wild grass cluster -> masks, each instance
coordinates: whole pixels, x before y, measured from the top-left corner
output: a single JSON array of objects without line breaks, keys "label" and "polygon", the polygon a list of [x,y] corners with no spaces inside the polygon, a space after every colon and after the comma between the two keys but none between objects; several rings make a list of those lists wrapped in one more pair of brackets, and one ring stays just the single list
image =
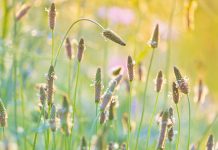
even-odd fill
[{"label": "wild grass cluster", "polygon": [[[166,54],[166,62],[157,58],[160,52],[159,47],[161,42],[160,37],[161,25],[152,26],[145,45],[149,47],[148,55],[139,61],[134,53],[123,51],[123,47],[127,47],[133,43],[127,42],[125,37],[119,30],[115,31],[112,26],[108,28],[96,19],[82,17],[74,20],[62,35],[56,34],[56,27],[63,23],[56,17],[61,16],[55,3],[50,3],[47,12],[47,30],[49,37],[48,43],[43,40],[39,43],[35,43],[23,38],[22,27],[22,22],[32,9],[31,3],[24,3],[21,7],[15,0],[11,3],[3,0],[5,10],[2,22],[2,33],[0,47],[1,47],[0,80],[1,91],[0,96],[0,124],[1,128],[0,149],[5,150],[14,150],[18,149],[27,150],[78,150],[165,150],[198,150],[202,149],[213,150],[217,149],[216,138],[218,134],[214,131],[216,126],[217,112],[211,109],[211,114],[215,114],[209,123],[202,127],[198,117],[201,113],[200,106],[204,101],[207,91],[204,81],[200,78],[195,91],[189,80],[190,76],[185,74],[186,68],[171,61],[171,32],[168,33],[168,42]],[[103,63],[91,65],[86,62],[90,48],[94,44],[88,40],[97,36],[96,44],[102,46],[103,52]],[[110,71],[107,63],[114,60],[110,54],[111,45],[115,46],[126,55],[123,66],[117,65]],[[43,44],[48,44],[46,51],[50,56],[43,59],[33,57],[32,50],[28,52],[21,52],[23,46],[28,44],[28,49],[34,49]],[[187,24],[189,28],[194,28],[194,8],[191,0],[186,6],[187,16]],[[97,28],[90,37],[85,33],[76,35],[76,26],[80,26],[80,33],[87,28],[86,24]],[[90,62],[100,59],[101,55],[94,51]],[[8,30],[8,19],[12,18],[12,30]],[[38,63],[42,64],[40,68],[26,68]],[[34,71],[36,77],[30,78],[28,70]],[[161,63],[159,69],[153,69],[156,63]],[[170,22],[175,12],[173,4]],[[45,56],[42,51],[39,56]],[[27,84],[32,78],[31,85]],[[168,28],[172,29],[172,23]],[[11,15],[6,14],[12,11]]]}]

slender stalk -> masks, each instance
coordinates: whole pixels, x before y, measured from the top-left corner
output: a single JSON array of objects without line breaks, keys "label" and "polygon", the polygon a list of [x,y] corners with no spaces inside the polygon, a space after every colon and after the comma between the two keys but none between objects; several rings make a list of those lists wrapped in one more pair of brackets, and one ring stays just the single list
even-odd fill
[{"label": "slender stalk", "polygon": [[154,119],[157,107],[159,95],[159,91],[156,96],[155,104],[154,107],[151,118],[149,124],[148,132],[147,136],[146,140],[147,138],[146,143],[146,149],[148,149],[148,146],[150,138],[151,128],[153,124]]},{"label": "slender stalk", "polygon": [[[23,87],[23,82],[21,74],[20,76],[20,84],[21,82],[20,89],[20,96],[21,100],[22,114],[22,125],[25,130],[25,104],[24,100]],[[24,149],[26,150],[26,135],[24,135]]]},{"label": "slender stalk", "polygon": [[[98,114],[98,103],[96,103],[96,118]],[[96,134],[97,136],[98,125],[96,125]]]},{"label": "slender stalk", "polygon": [[2,39],[5,39],[7,35],[8,30],[8,26],[9,12],[8,4],[8,0],[3,0],[3,17],[2,32]]},{"label": "slender stalk", "polygon": [[55,136],[55,132],[53,132],[53,146],[52,150],[56,150],[56,143]]},{"label": "slender stalk", "polygon": [[153,60],[155,49],[153,49],[152,52],[152,54],[150,59],[148,71],[145,83],[145,85],[143,97],[143,106],[141,115],[140,122],[137,134],[135,149],[136,150],[137,150],[138,144],[139,136],[141,129],[142,123],[144,118],[145,104],[146,97],[147,93],[147,89],[150,73],[150,72]]},{"label": "slender stalk", "polygon": [[[73,118],[72,120],[72,124],[74,124],[75,119],[76,107],[76,103],[77,93],[78,85],[80,70],[80,62],[78,62],[77,67],[76,78],[74,92],[72,106],[73,110],[72,114]],[[70,142],[71,143],[72,140],[72,132],[71,133],[70,138]],[[72,131],[74,131],[73,130],[73,126],[71,130]],[[70,144],[70,149],[71,147],[71,145],[72,144]]]},{"label": "slender stalk", "polygon": [[5,134],[4,127],[2,127],[2,129],[3,139],[5,139]]},{"label": "slender stalk", "polygon": [[51,66],[53,64],[54,54],[54,30],[51,31],[52,35],[52,45],[51,58]]},{"label": "slender stalk", "polygon": [[129,95],[128,110],[128,133],[127,146],[127,150],[128,150],[129,146],[130,146],[129,141],[130,143],[130,134],[131,130],[130,132],[131,126],[131,110],[132,96],[132,81],[130,81],[129,84],[130,88]]},{"label": "slender stalk", "polygon": [[69,102],[71,99],[71,79],[72,65],[72,61],[70,58],[68,65],[68,96]]},{"label": "slender stalk", "polygon": [[79,80],[80,68],[80,62],[78,62],[77,69],[76,79],[75,84],[75,89],[73,97],[73,106],[72,104],[73,109],[73,124],[75,120],[74,119],[75,119],[76,107],[75,108],[76,104],[76,100],[78,85],[78,80],[79,82],[78,78]]},{"label": "slender stalk", "polygon": [[63,45],[63,44],[67,37],[69,33],[76,23],[77,24],[79,22],[83,21],[87,21],[92,23],[96,25],[102,29],[104,30],[104,27],[102,26],[97,22],[93,20],[85,18],[80,18],[82,19],[79,19],[72,23],[68,29],[67,30],[62,40],[57,52],[54,62],[54,68],[56,66],[57,60],[58,57],[61,51],[61,49]]},{"label": "slender stalk", "polygon": [[176,143],[176,150],[180,149],[179,148],[180,136],[180,114],[179,109],[177,104],[176,103],[176,108],[178,119],[178,133]]},{"label": "slender stalk", "polygon": [[173,19],[175,11],[176,5],[176,0],[173,0],[173,5],[172,3],[171,11],[169,19],[168,31],[167,36],[167,48],[166,63],[165,69],[166,83],[164,93],[164,108],[165,106],[165,105],[167,101],[168,92],[169,88],[169,71],[171,56],[171,40],[172,42],[171,37],[172,33]]},{"label": "slender stalk", "polygon": [[[37,131],[34,136],[33,148],[31,149],[35,150],[36,143],[38,134],[38,131]],[[38,129],[41,121],[42,111],[40,114],[40,117],[37,124],[37,129]]]},{"label": "slender stalk", "polygon": [[189,109],[189,122],[188,135],[188,139],[187,150],[189,150],[190,140],[190,135],[191,121],[191,109],[189,96],[187,93],[187,97]]},{"label": "slender stalk", "polygon": [[[16,106],[17,102],[17,89],[16,91],[17,87],[16,89],[17,81],[17,64],[16,49],[13,54],[13,67],[14,71],[13,69],[14,86],[14,119],[15,129],[16,139],[17,137],[17,104]],[[13,18],[14,22],[13,31],[13,42],[14,46],[16,46],[16,42],[17,28],[16,13],[15,7],[16,5],[16,0],[13,0]]]}]

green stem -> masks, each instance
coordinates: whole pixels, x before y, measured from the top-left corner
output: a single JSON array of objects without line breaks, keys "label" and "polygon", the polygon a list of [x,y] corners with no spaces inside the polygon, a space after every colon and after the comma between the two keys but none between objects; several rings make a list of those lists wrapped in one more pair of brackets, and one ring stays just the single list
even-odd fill
[{"label": "green stem", "polygon": [[71,77],[72,65],[72,61],[70,58],[68,66],[68,98],[70,102],[71,98],[71,90],[70,92],[71,88]]},{"label": "green stem", "polygon": [[2,128],[3,140],[5,139],[5,131],[3,126]]},{"label": "green stem", "polygon": [[53,146],[52,150],[56,150],[56,143],[55,136],[55,132],[53,132]]},{"label": "green stem", "polygon": [[38,134],[38,129],[41,121],[42,111],[40,114],[39,120],[37,124],[37,131],[34,136],[33,149],[34,150],[35,150],[36,143]]},{"label": "green stem", "polygon": [[190,136],[191,122],[191,109],[189,96],[187,93],[188,106],[189,108],[189,122],[188,135],[188,139],[187,150],[189,150],[190,140]]},{"label": "green stem", "polygon": [[8,4],[8,0],[3,0],[3,18],[2,33],[2,39],[5,39],[7,35],[8,29],[8,25],[9,11]]},{"label": "green stem", "polygon": [[[21,103],[22,111],[22,125],[25,130],[25,104],[24,100],[23,87],[23,83],[22,76],[20,73],[20,84],[21,82],[20,89],[20,95],[21,101],[22,105]],[[24,149],[26,150],[26,135],[24,135]],[[25,132],[24,134],[26,134]]]},{"label": "green stem", "polygon": [[149,124],[148,132],[147,136],[146,140],[147,138],[146,143],[146,149],[148,149],[148,146],[150,138],[151,128],[153,124],[154,119],[157,107],[159,95],[159,91],[156,96],[155,104],[154,107],[151,118]]},{"label": "green stem", "polygon": [[[96,103],[96,118],[98,114],[98,103]],[[97,136],[98,126],[98,125],[96,125],[96,134]]]},{"label": "green stem", "polygon": [[54,30],[51,31],[52,35],[52,45],[51,58],[51,66],[53,64],[54,54]]},{"label": "green stem", "polygon": [[54,63],[54,68],[56,66],[57,60],[58,57],[61,51],[61,49],[63,45],[63,44],[67,37],[69,33],[76,23],[77,24],[79,22],[83,21],[87,21],[92,23],[96,25],[102,29],[104,30],[104,27],[102,26],[97,22],[93,20],[85,18],[80,18],[82,19],[79,19],[71,24],[69,28],[67,30],[62,40],[57,52]]},{"label": "green stem", "polygon": [[129,145],[130,139],[130,134],[131,130],[130,132],[131,126],[131,110],[132,96],[132,81],[130,81],[129,84],[130,88],[129,95],[128,110],[128,133],[127,146],[127,150],[129,149],[129,147],[130,143]]},{"label": "green stem", "polygon": [[179,109],[177,104],[176,103],[176,108],[178,119],[178,133],[176,143],[176,150],[180,149],[179,148],[180,136],[180,114]]},{"label": "green stem", "polygon": [[165,107],[167,100],[168,93],[169,87],[169,69],[170,65],[171,51],[171,37],[172,31],[173,21],[173,17],[175,12],[176,4],[176,0],[173,0],[173,4],[171,10],[169,21],[168,29],[167,38],[167,49],[166,64],[165,70],[166,80],[166,84],[164,94],[164,107]]},{"label": "green stem", "polygon": [[80,62],[78,62],[77,69],[76,80],[75,85],[75,89],[73,97],[73,122],[73,124],[75,120],[74,119],[75,119],[76,107],[76,100],[78,85],[78,80],[79,82],[78,78],[79,80],[80,68]]},{"label": "green stem", "polygon": [[137,150],[138,144],[139,136],[141,129],[142,123],[144,118],[145,104],[146,97],[147,93],[147,89],[150,73],[150,72],[153,60],[155,49],[153,49],[152,52],[152,54],[150,59],[148,71],[145,83],[145,85],[143,97],[143,106],[141,115],[140,122],[137,134],[135,149],[136,150]]}]

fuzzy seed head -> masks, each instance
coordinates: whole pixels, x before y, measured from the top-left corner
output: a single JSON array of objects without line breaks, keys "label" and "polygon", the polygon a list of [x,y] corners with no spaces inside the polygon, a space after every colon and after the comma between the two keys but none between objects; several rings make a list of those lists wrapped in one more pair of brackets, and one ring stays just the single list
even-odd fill
[{"label": "fuzzy seed head", "polygon": [[85,49],[84,40],[82,37],[79,42],[78,49],[77,58],[79,62],[81,62],[84,50]]},{"label": "fuzzy seed head", "polygon": [[16,20],[18,21],[25,16],[31,7],[30,5],[26,5],[26,4],[22,6],[20,10],[16,13]]},{"label": "fuzzy seed head", "polygon": [[129,80],[130,82],[133,81],[134,75],[134,64],[133,60],[131,56],[128,56],[127,64],[128,74]]},{"label": "fuzzy seed head", "polygon": [[159,71],[156,79],[156,92],[158,92],[159,93],[162,87],[163,83],[163,75],[162,71]]},{"label": "fuzzy seed head", "polygon": [[213,150],[214,144],[214,142],[213,135],[211,134],[208,139],[207,143],[206,147],[207,145],[207,150]]},{"label": "fuzzy seed head", "polygon": [[5,106],[4,105],[2,100],[0,98],[0,123],[1,127],[6,127],[7,125],[7,118],[8,118]]},{"label": "fuzzy seed head", "polygon": [[54,30],[56,18],[56,10],[55,5],[53,2],[50,7],[49,14],[49,26],[51,30]]},{"label": "fuzzy seed head", "polygon": [[96,72],[95,81],[95,103],[99,103],[101,98],[102,83],[101,78],[101,68],[98,68]]},{"label": "fuzzy seed head", "polygon": [[45,106],[46,102],[46,95],[47,97],[45,89],[43,86],[40,86],[40,91],[39,96],[40,102],[42,106]]},{"label": "fuzzy seed head", "polygon": [[104,124],[107,120],[107,112],[106,111],[102,111],[100,115],[100,124]]},{"label": "fuzzy seed head", "polygon": [[149,44],[152,48],[157,48],[158,47],[159,37],[159,25],[158,24],[156,25],[154,30],[150,41]]},{"label": "fuzzy seed head", "polygon": [[81,146],[80,150],[87,150],[88,149],[87,144],[87,142],[84,136],[83,135],[81,142]]},{"label": "fuzzy seed head", "polygon": [[178,68],[176,67],[174,67],[174,73],[176,77],[177,83],[181,92],[185,94],[188,94],[189,92],[188,83],[182,76]]},{"label": "fuzzy seed head", "polygon": [[122,67],[118,67],[116,68],[112,71],[112,75],[115,76],[119,75],[121,73],[122,69]]},{"label": "fuzzy seed head", "polygon": [[158,150],[162,150],[165,148],[165,144],[167,132],[168,117],[169,117],[168,111],[164,111],[162,116],[161,125],[160,133],[157,147]]},{"label": "fuzzy seed head", "polygon": [[54,93],[54,81],[56,77],[55,76],[54,67],[51,65],[48,72],[47,81],[47,89],[48,87],[47,91],[47,95],[48,105],[52,105],[53,101]]},{"label": "fuzzy seed head", "polygon": [[109,120],[114,120],[115,114],[115,110],[116,102],[117,101],[113,100],[110,102],[109,111]]},{"label": "fuzzy seed head", "polygon": [[175,82],[173,82],[172,86],[172,90],[173,94],[172,92],[173,96],[173,100],[175,104],[179,104],[178,103],[180,99],[179,92],[179,90]]},{"label": "fuzzy seed head", "polygon": [[142,81],[143,76],[143,72],[142,63],[140,62],[138,66],[138,72],[139,80]]},{"label": "fuzzy seed head", "polygon": [[67,54],[67,55],[70,61],[72,58],[72,50],[71,43],[69,38],[66,38],[65,45],[66,50]]},{"label": "fuzzy seed head", "polygon": [[174,134],[173,126],[172,128],[171,126],[168,130],[168,139],[171,143],[172,142]]},{"label": "fuzzy seed head", "polygon": [[108,39],[114,42],[123,46],[126,46],[126,44],[122,38],[113,31],[109,29],[105,29],[103,32],[103,36]]},{"label": "fuzzy seed head", "polygon": [[102,97],[102,102],[100,108],[101,111],[105,111],[105,110],[108,106],[109,105],[113,94],[115,89],[119,84],[122,78],[122,75],[120,75],[118,76],[109,83],[108,87],[104,93]]},{"label": "fuzzy seed head", "polygon": [[52,104],[50,115],[50,120],[49,121],[50,127],[53,133],[54,132],[55,132],[57,127],[55,126],[57,126],[56,123],[56,108],[54,104]]}]

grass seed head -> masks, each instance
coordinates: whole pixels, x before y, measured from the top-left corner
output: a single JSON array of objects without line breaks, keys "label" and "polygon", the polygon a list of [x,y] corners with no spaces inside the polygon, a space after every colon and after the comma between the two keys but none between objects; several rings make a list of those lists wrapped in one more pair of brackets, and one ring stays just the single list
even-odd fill
[{"label": "grass seed head", "polygon": [[126,44],[122,38],[117,34],[113,31],[109,29],[105,29],[103,32],[103,36],[108,39],[114,42],[123,46],[126,46]]},{"label": "grass seed head", "polygon": [[48,13],[49,13],[49,26],[51,30],[54,30],[56,19],[56,10],[55,5],[53,2],[50,7],[50,9]]},{"label": "grass seed head", "polygon": [[20,18],[23,18],[27,13],[31,7],[30,5],[24,4],[21,8],[16,14],[16,20],[18,21],[22,19]]},{"label": "grass seed head", "polygon": [[173,126],[169,128],[168,131],[168,139],[171,143],[172,142],[174,135],[174,133]]},{"label": "grass seed head", "polygon": [[156,92],[158,92],[159,93],[162,87],[163,83],[163,75],[162,71],[159,71],[156,79],[156,84],[155,82],[156,86]]},{"label": "grass seed head", "polygon": [[165,148],[165,144],[167,132],[167,128],[169,115],[168,111],[164,111],[162,116],[161,125],[159,138],[157,148],[159,150],[163,150]]},{"label": "grass seed head", "polygon": [[188,94],[189,93],[188,82],[187,83],[186,79],[183,78],[178,68],[174,66],[174,73],[176,77],[177,83],[181,92],[185,94]]},{"label": "grass seed head", "polygon": [[98,68],[96,72],[95,81],[95,103],[99,103],[101,98],[102,83],[101,79],[102,81],[101,76],[101,68]]},{"label": "grass seed head", "polygon": [[119,84],[122,78],[122,75],[120,75],[118,76],[109,83],[108,87],[104,93],[102,97],[102,102],[100,108],[101,111],[105,111],[105,110],[108,106],[109,105],[113,94],[115,89]]},{"label": "grass seed head", "polygon": [[173,100],[175,104],[179,104],[178,103],[180,99],[179,92],[179,90],[175,82],[173,82],[172,86],[172,90],[173,94],[172,92],[173,98]]},{"label": "grass seed head", "polygon": [[50,120],[49,121],[50,127],[53,133],[54,132],[55,132],[57,127],[56,122],[56,107],[53,103],[52,105],[50,115]]},{"label": "grass seed head", "polygon": [[150,41],[149,40],[149,45],[153,48],[157,48],[158,47],[159,37],[159,25],[158,24],[156,25],[154,30]]},{"label": "grass seed head", "polygon": [[46,102],[46,96],[47,96],[45,88],[42,86],[40,86],[40,91],[39,96],[40,102],[42,106],[45,106]]},{"label": "grass seed head", "polygon": [[134,76],[134,62],[131,56],[128,56],[127,63],[128,75],[130,83],[132,80],[133,82]]},{"label": "grass seed head", "polygon": [[67,37],[65,42],[65,46],[67,54],[67,55],[70,61],[72,58],[72,48],[71,43],[69,38]]},{"label": "grass seed head", "polygon": [[85,49],[84,40],[85,39],[81,38],[78,45],[78,49],[77,58],[79,62],[81,62],[84,50]]},{"label": "grass seed head", "polygon": [[54,67],[51,65],[48,72],[47,81],[47,98],[49,107],[51,104],[52,106],[54,94],[54,81],[56,78],[55,74]]},{"label": "grass seed head", "polygon": [[83,136],[81,140],[81,146],[80,150],[88,150],[86,138],[85,140],[85,136]]},{"label": "grass seed head", "polygon": [[141,61],[138,65],[138,72],[139,80],[142,81],[143,75],[143,70]]},{"label": "grass seed head", "polygon": [[214,139],[212,134],[208,137],[207,146],[206,144],[207,150],[213,150],[214,146]]},{"label": "grass seed head", "polygon": [[0,98],[0,123],[1,127],[6,127],[7,125],[7,118],[8,118],[5,106],[4,105],[2,100]]},{"label": "grass seed head", "polygon": [[113,68],[112,75],[115,76],[119,75],[122,71],[122,67],[118,66],[120,67],[118,67],[114,69]]}]

